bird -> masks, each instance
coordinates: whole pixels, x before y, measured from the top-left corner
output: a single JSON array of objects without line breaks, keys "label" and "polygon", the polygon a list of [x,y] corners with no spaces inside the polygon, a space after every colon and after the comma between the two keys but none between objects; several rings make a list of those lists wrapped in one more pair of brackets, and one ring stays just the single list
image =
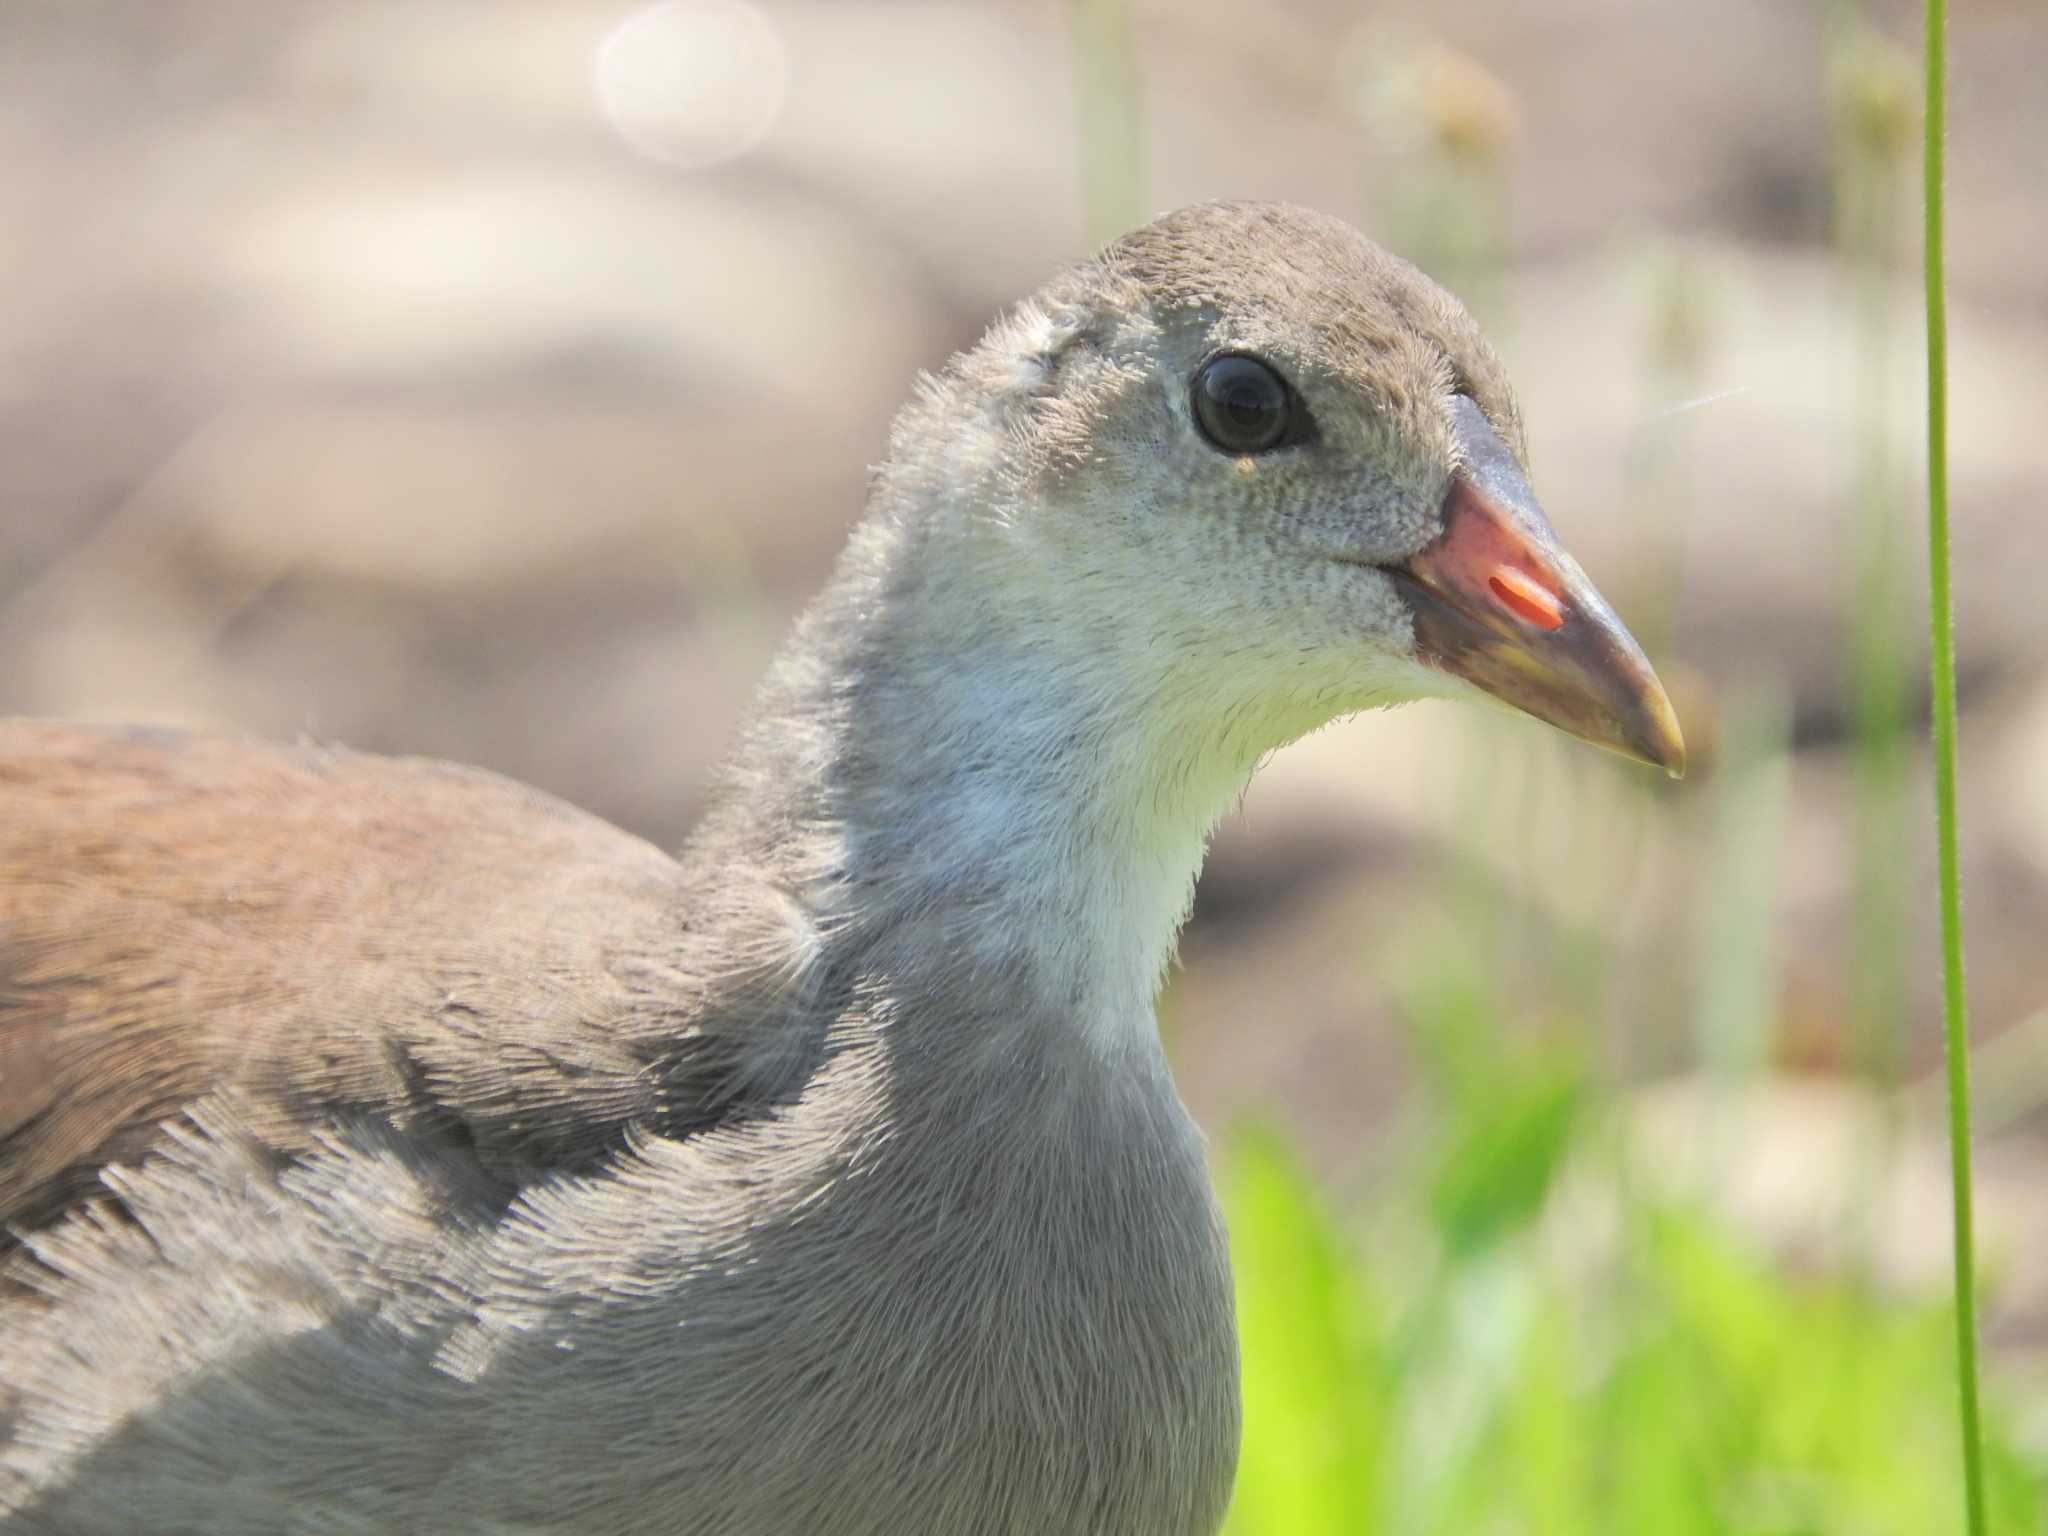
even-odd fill
[{"label": "bird", "polygon": [[0,1529],[26,1533],[701,1533],[705,1536],[1210,1536],[1225,1519],[1241,1427],[1231,1270],[1203,1139],[1177,1094],[1153,1013],[1211,832],[1267,755],[1338,717],[1432,696],[1487,698],[1640,762],[1682,772],[1682,732],[1651,664],[1555,534],[1530,486],[1522,419],[1501,362],[1453,296],[1339,218],[1285,204],[1233,200],[1170,212],[1064,269],[913,390],[834,572],[771,665],[698,825],[674,854],[483,769],[177,731],[15,720],[0,731]]}]

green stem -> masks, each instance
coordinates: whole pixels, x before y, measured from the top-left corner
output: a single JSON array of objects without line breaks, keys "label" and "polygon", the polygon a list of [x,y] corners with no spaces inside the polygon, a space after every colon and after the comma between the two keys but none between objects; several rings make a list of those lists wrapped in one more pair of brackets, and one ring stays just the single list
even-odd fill
[{"label": "green stem", "polygon": [[1069,0],[1080,123],[1081,169],[1090,240],[1105,243],[1138,222],[1143,212],[1144,150],[1142,126],[1142,91],[1139,76],[1136,39],[1126,0]]},{"label": "green stem", "polygon": [[1925,0],[1924,263],[1927,340],[1929,514],[1928,520],[1932,711],[1951,1157],[1959,1403],[1968,1533],[1983,1536],[1987,1526],[1982,1467],[1974,1270],[1968,1041],[1960,911],[1957,818],[1957,713],[1951,584],[1947,457],[1947,349],[1944,268],[1943,191],[1944,176],[1946,0]]},{"label": "green stem", "polygon": [[1900,605],[1894,472],[1888,408],[1892,393],[1891,296],[1896,235],[1895,160],[1867,142],[1852,142],[1844,152],[1853,202],[1844,241],[1853,294],[1858,442],[1850,642],[1855,727],[1852,754],[1855,789],[1854,1015],[1858,1063],[1871,1081],[1887,1092],[1897,1087],[1902,1063],[1908,947],[1903,941],[1910,895],[1896,852],[1896,832],[1904,810],[1909,743],[1904,729],[1907,655],[1895,617]]}]

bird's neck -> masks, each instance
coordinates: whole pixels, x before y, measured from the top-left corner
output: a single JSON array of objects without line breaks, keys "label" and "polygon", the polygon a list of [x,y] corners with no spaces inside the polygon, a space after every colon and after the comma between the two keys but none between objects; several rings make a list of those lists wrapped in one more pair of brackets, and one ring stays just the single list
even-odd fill
[{"label": "bird's neck", "polygon": [[1245,784],[1279,727],[1220,704],[1137,614],[1077,614],[1056,589],[1079,576],[1014,532],[930,517],[871,516],[775,668],[737,758],[716,841],[740,841],[786,903],[779,918],[816,957],[853,953],[898,986],[974,1005],[951,1012],[998,1013],[1072,1034],[1099,1052],[1158,1051],[1151,1006],[1185,918],[1210,829]]}]

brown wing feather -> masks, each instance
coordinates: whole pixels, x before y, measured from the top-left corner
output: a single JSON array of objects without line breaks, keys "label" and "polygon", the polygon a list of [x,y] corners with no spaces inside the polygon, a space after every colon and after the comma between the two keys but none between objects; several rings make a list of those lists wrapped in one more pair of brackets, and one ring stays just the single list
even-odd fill
[{"label": "brown wing feather", "polygon": [[455,1139],[508,1186],[543,1168],[573,1166],[616,1146],[626,1126],[676,1106],[671,1070],[677,1040],[691,1028],[694,987],[666,961],[683,926],[680,866],[660,850],[548,797],[487,773],[431,762],[151,732],[0,722],[0,1221],[18,1229],[47,1223],[94,1192],[102,1166],[143,1156],[164,1121],[209,1092],[232,1087],[254,1111],[257,1133],[288,1156],[337,1113],[375,1113],[412,1135]]}]

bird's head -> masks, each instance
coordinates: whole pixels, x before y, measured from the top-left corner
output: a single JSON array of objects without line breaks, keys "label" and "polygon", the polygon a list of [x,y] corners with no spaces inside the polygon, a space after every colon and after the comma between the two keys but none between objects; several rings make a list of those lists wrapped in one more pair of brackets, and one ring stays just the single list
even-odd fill
[{"label": "bird's head", "polygon": [[923,446],[918,456],[898,455],[890,473],[976,486],[973,520],[1083,654],[1122,658],[1122,674],[1223,717],[1260,715],[1281,738],[1358,708],[1474,688],[1596,744],[1679,773],[1685,756],[1677,720],[1645,656],[1552,530],[1529,485],[1519,414],[1501,365],[1462,306],[1428,278],[1337,220],[1296,207],[1238,203],[1189,207],[1116,241],[1100,258],[1063,274],[932,384],[901,430]]}]

